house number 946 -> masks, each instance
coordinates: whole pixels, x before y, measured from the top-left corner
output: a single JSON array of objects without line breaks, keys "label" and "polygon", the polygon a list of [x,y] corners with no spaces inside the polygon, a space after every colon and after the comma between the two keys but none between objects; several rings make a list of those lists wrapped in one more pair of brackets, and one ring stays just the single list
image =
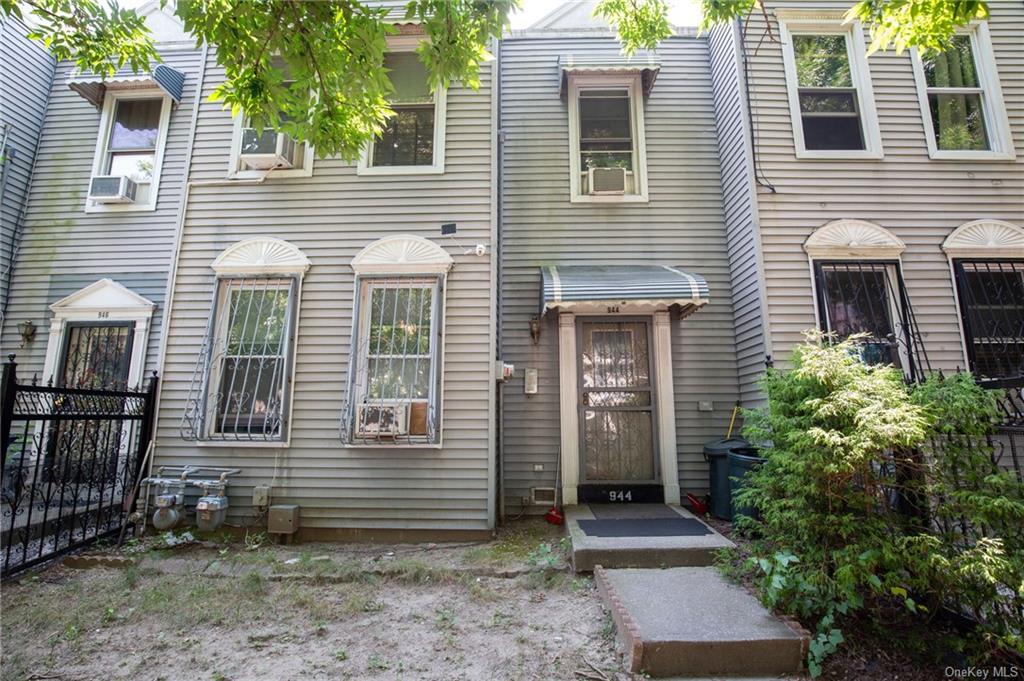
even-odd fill
[{"label": "house number 946", "polygon": [[103,319],[109,318],[110,313],[108,312],[110,311],[100,311],[96,314],[98,314],[98,318]]}]

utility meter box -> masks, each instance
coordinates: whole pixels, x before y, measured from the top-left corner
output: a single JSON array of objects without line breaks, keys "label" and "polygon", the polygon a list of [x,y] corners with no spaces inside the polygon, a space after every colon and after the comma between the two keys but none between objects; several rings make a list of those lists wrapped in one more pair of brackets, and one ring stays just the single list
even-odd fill
[{"label": "utility meter box", "polygon": [[274,505],[269,507],[268,520],[268,532],[278,534],[292,535],[299,529],[299,511],[300,507],[297,505]]}]

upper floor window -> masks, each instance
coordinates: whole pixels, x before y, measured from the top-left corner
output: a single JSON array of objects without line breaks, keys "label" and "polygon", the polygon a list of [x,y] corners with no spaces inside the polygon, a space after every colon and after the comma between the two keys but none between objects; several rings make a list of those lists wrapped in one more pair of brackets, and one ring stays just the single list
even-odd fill
[{"label": "upper floor window", "polygon": [[925,131],[931,157],[939,159],[1013,157],[1013,150],[987,29],[984,24],[977,24],[969,32],[956,35],[946,51],[921,57],[915,52],[913,59]]},{"label": "upper floor window", "polygon": [[782,14],[780,25],[797,157],[805,158],[881,158],[882,150],[860,25],[846,26],[838,22],[825,22],[796,15]]},{"label": "upper floor window", "polygon": [[389,98],[389,104],[394,113],[388,120],[381,134],[369,144],[357,171],[361,174],[443,173],[444,167],[445,118],[446,96],[445,90],[431,91],[426,67],[413,50],[417,42],[407,41],[402,43],[392,42],[392,51],[385,56],[385,65],[394,88]]},{"label": "upper floor window", "polygon": [[242,115],[236,117],[229,171],[229,178],[257,178],[271,171],[273,177],[308,177],[312,175],[314,155],[312,147],[306,143],[300,143],[285,133],[269,128],[261,129],[255,126],[249,117]]},{"label": "upper floor window", "polygon": [[163,94],[112,92],[105,97],[99,137],[86,206],[87,211],[151,210],[155,208],[163,153],[171,110],[171,99]]},{"label": "upper floor window", "polygon": [[642,93],[639,73],[618,75],[571,75],[569,86],[569,101],[571,161],[571,201],[602,201],[647,200],[646,171],[646,156],[644,143]]}]

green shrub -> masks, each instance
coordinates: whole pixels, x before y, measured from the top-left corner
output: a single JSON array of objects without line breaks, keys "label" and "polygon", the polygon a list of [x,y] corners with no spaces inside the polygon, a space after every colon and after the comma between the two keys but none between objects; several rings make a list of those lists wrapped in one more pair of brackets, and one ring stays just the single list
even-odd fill
[{"label": "green shrub", "polygon": [[1024,498],[1019,481],[995,467],[986,441],[994,422],[994,399],[968,376],[933,377],[917,388],[908,386],[896,368],[863,364],[856,351],[857,338],[831,344],[816,333],[795,349],[789,371],[769,370],[760,384],[767,398],[764,408],[747,413],[744,435],[765,447],[766,463],[748,476],[736,502],[755,505],[761,519],[740,518],[738,527],[758,537],[753,543],[754,557],[745,564],[767,605],[800,618],[814,628],[807,665],[814,676],[820,674],[822,661],[843,643],[842,623],[856,612],[884,628],[891,618],[892,606],[898,603],[910,618],[925,621],[943,606],[970,613],[981,622],[976,639],[961,641],[959,647],[978,657],[1000,649],[1019,649],[1024,580],[1021,533],[1024,526]]}]

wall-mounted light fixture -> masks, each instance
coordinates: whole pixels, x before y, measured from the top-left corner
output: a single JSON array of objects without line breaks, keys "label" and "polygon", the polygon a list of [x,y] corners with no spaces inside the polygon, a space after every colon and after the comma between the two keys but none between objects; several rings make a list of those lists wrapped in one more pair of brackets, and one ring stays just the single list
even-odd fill
[{"label": "wall-mounted light fixture", "polygon": [[539,343],[541,327],[539,316],[532,316],[529,323],[530,331],[530,335],[534,345],[538,345]]},{"label": "wall-mounted light fixture", "polygon": [[37,329],[34,323],[30,319],[16,324],[21,338],[21,343],[20,347],[23,348],[35,339]]}]

